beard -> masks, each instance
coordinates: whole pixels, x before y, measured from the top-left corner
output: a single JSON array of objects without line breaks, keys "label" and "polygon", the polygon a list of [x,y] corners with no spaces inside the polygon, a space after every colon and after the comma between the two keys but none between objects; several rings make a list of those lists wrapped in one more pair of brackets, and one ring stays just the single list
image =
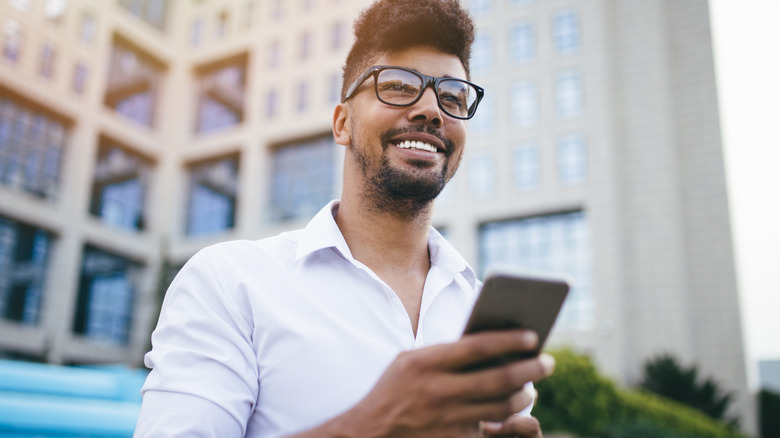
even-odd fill
[{"label": "beard", "polygon": [[[442,137],[434,128],[418,125],[403,129],[392,129],[385,132],[381,137],[381,143],[383,151],[380,164],[372,163],[370,158],[363,152],[362,148],[355,148],[355,156],[367,183],[364,194],[364,202],[377,211],[384,213],[389,213],[401,218],[412,220],[421,213],[428,210],[436,198],[446,185],[450,178],[449,171],[449,159],[453,152],[453,146],[452,142]],[[396,147],[390,144],[389,139],[401,134],[411,132],[426,132],[437,137],[443,141],[446,146],[446,150],[441,152],[446,158],[441,168],[437,170],[430,167],[430,163],[422,161],[409,161],[411,168],[402,168],[393,167],[386,152],[389,147]]]}]

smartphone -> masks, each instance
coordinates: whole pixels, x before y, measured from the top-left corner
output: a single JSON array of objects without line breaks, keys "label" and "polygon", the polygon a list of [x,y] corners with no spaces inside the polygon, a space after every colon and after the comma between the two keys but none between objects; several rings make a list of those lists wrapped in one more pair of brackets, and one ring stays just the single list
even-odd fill
[{"label": "smartphone", "polygon": [[496,359],[487,363],[481,363],[473,368],[485,368],[535,356],[539,354],[559,313],[570,288],[570,282],[567,278],[507,272],[494,272],[487,277],[464,331],[465,334],[489,330],[498,330],[524,328],[535,331],[540,339],[535,350]]}]

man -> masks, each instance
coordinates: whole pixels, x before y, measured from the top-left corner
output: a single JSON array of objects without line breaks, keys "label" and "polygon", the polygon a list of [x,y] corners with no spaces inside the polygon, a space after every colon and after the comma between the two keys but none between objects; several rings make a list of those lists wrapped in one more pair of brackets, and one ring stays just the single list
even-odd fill
[{"label": "man", "polygon": [[430,225],[434,199],[458,168],[466,142],[467,121],[475,112],[483,90],[466,80],[474,24],[456,1],[381,0],[362,13],[355,26],[356,40],[345,65],[342,101],[334,111],[333,132],[336,142],[346,148],[342,199],[326,206],[304,229],[259,241],[227,242],[196,253],[170,286],[146,363],[153,369],[143,389],[144,399],[136,436],[383,437],[542,436],[537,420],[527,415],[513,415],[533,404],[533,390],[526,384],[552,373],[553,361],[547,354],[503,366],[467,372],[463,369],[495,357],[532,349],[538,340],[533,332],[511,331],[459,336],[481,285],[469,265]]}]

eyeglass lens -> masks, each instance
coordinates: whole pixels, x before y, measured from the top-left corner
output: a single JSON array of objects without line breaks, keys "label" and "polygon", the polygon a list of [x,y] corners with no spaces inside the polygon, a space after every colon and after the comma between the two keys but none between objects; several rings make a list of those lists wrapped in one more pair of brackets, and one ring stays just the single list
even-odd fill
[{"label": "eyeglass lens", "polygon": [[[396,105],[408,105],[415,101],[422,92],[423,80],[420,76],[405,70],[389,68],[383,70],[377,75],[376,90],[378,98],[385,103]],[[477,91],[473,86],[459,79],[444,79],[439,81],[436,92],[440,106],[450,115],[463,118],[467,117],[477,98]]]}]

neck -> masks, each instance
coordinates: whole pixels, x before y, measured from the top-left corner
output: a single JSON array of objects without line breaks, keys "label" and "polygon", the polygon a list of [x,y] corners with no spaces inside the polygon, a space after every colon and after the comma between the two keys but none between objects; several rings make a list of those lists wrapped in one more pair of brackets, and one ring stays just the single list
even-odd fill
[{"label": "neck", "polygon": [[382,276],[380,271],[391,269],[403,269],[409,271],[427,272],[430,266],[428,250],[428,234],[431,220],[432,204],[423,209],[418,209],[415,215],[411,216],[384,210],[362,199],[351,197],[346,192],[338,209],[335,219],[354,257]]}]

